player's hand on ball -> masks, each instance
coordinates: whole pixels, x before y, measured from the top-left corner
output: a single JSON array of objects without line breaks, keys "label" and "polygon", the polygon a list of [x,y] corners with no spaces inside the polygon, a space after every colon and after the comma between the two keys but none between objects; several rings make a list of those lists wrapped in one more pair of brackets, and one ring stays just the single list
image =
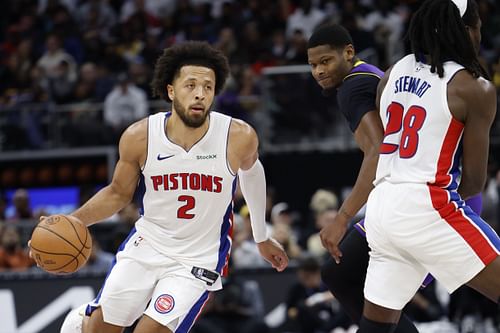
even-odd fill
[{"label": "player's hand on ball", "polygon": [[[31,249],[31,239],[29,239],[27,244],[29,251],[29,257],[34,260],[37,266],[40,267],[38,262],[37,262],[32,250]],[[46,216],[40,216],[39,221],[39,222],[43,222],[41,221],[46,218]]]},{"label": "player's hand on ball", "polygon": [[66,274],[75,272],[83,266],[89,258],[92,248],[92,240],[88,228],[76,217],[69,215],[52,215],[48,217],[42,216],[38,224],[33,231],[32,236],[28,244],[30,249],[29,254],[39,267],[48,272],[55,274]]},{"label": "player's hand on ball", "polygon": [[27,244],[28,248],[28,253],[30,258],[34,260],[37,266],[39,266],[38,263],[37,263],[32,251],[31,250],[31,239],[29,239]]},{"label": "player's hand on ball", "polygon": [[289,260],[287,255],[282,245],[278,243],[275,239],[269,238],[268,240],[258,243],[257,244],[260,253],[263,258],[271,264],[273,268],[275,268],[279,272],[283,271],[288,265]]}]

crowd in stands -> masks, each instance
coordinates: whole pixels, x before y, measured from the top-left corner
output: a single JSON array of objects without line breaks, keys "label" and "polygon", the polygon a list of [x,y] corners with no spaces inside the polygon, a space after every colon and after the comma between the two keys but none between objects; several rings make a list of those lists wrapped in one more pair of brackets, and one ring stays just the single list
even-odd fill
[{"label": "crowd in stands", "polygon": [[[312,80],[296,83],[294,79],[279,77],[269,85],[264,83],[262,73],[265,68],[282,65],[307,65],[307,40],[314,28],[325,22],[342,23],[351,33],[359,56],[385,69],[406,52],[405,34],[411,14],[419,4],[417,0],[284,0],[274,1],[252,0],[218,0],[8,0],[3,4],[0,19],[0,100],[2,136],[0,150],[49,148],[55,145],[77,146],[113,144],[125,126],[136,120],[168,105],[147,104],[152,98],[149,85],[155,60],[164,48],[181,41],[191,39],[205,40],[222,50],[231,61],[232,79],[216,103],[215,109],[252,122],[264,133],[266,120],[280,124],[271,128],[276,131],[288,128],[278,140],[296,140],[302,136],[323,136],[331,130],[331,122],[335,120]],[[491,0],[478,0],[483,24],[482,58],[496,85],[500,88],[500,6]],[[262,103],[266,88],[272,92],[274,103]],[[55,126],[61,135],[55,143],[51,134]]]},{"label": "crowd in stands", "polygon": [[[155,60],[163,49],[181,41],[192,39],[209,41],[229,57],[232,73],[226,88],[216,100],[215,110],[246,120],[254,125],[261,136],[284,142],[298,140],[303,136],[324,137],[336,119],[333,103],[324,100],[318,88],[308,75],[298,78],[279,76],[269,85],[263,78],[263,70],[274,66],[307,64],[307,40],[315,27],[324,22],[342,23],[351,33],[359,56],[385,69],[408,51],[404,38],[411,14],[418,5],[419,0],[276,0],[9,0],[3,2],[0,14],[0,151],[105,145],[115,144],[124,128],[134,121],[167,106],[153,102],[149,85]],[[330,332],[336,327],[348,328],[350,323],[336,301],[324,295],[325,287],[319,279],[319,265],[328,254],[321,245],[318,231],[336,215],[342,189],[319,189],[310,199],[309,211],[305,214],[276,198],[270,187],[266,215],[270,234],[282,243],[297,267],[297,284],[290,290],[283,330],[290,332]],[[256,286],[236,279],[228,281],[224,293],[207,305],[206,315],[193,330],[198,333],[243,331],[233,329],[244,323],[249,332],[267,332]],[[36,221],[47,212],[30,210],[28,192],[19,188],[13,197],[14,213],[6,217],[6,201],[0,194],[0,271],[38,270],[26,252],[26,242]],[[444,302],[436,297],[436,285],[418,294],[410,306],[411,316],[420,321],[432,321],[445,317],[464,326],[461,332],[474,332],[467,328],[471,320],[486,319],[498,326],[499,314],[491,311],[481,298],[465,289]],[[106,272],[120,243],[125,238],[139,214],[137,204],[131,203],[109,222],[92,228],[95,244],[92,256],[84,271]],[[481,58],[500,94],[500,5],[494,0],[478,0],[483,25]],[[236,193],[232,261],[233,269],[266,267],[252,238],[248,210],[239,192]],[[498,231],[500,180],[497,163],[493,157],[491,176],[484,193],[484,217]],[[263,103],[270,90],[276,103]],[[59,132],[57,143],[50,134],[55,126]],[[500,124],[495,124],[492,134],[500,136]],[[316,111],[308,110],[311,104]]]}]

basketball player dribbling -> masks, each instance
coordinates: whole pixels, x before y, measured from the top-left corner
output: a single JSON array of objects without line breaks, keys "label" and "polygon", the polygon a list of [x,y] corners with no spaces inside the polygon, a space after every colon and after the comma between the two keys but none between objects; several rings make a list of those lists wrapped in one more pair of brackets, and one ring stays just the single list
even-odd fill
[{"label": "basketball player dribbling", "polygon": [[[128,237],[120,247],[116,256],[116,260],[95,300],[86,307],[83,333],[120,332],[139,319],[134,333],[188,332],[208,298],[209,291],[222,289],[221,276],[226,265],[231,245],[232,199],[238,179],[244,196],[249,208],[254,238],[261,254],[278,271],[284,271],[289,261],[281,245],[266,234],[265,215],[265,178],[263,166],[258,159],[258,139],[254,130],[246,123],[210,110],[215,96],[223,87],[229,72],[227,60],[223,54],[206,43],[190,41],[167,48],[156,64],[152,86],[155,94],[172,103],[172,111],[154,114],[131,125],[122,135],[119,145],[120,158],[115,168],[112,182],[95,195],[73,214],[87,226],[105,219],[120,210],[131,200],[139,181],[144,181],[145,189],[143,213]],[[68,319],[79,317],[76,309]]]},{"label": "basketball player dribbling", "polygon": [[[408,31],[413,53],[398,61],[386,74],[379,84],[377,99],[385,133],[381,147],[374,188],[368,199],[365,220],[367,239],[371,250],[364,291],[365,303],[359,333],[394,332],[402,309],[417,291],[424,277],[429,271],[450,293],[465,283],[498,304],[500,293],[500,239],[493,229],[462,200],[481,191],[485,185],[489,145],[489,131],[496,113],[496,89],[485,77],[485,73],[478,60],[471,35],[479,40],[481,24],[475,0],[426,0],[413,17]],[[465,25],[462,19],[467,7],[472,11],[476,19],[475,24]]]},{"label": "basketball player dribbling", "polygon": [[[356,224],[346,233],[350,221],[366,202],[374,180],[380,145],[383,139],[384,132],[380,118],[376,110],[375,102],[378,84],[384,73],[375,66],[365,63],[356,57],[352,38],[346,29],[338,25],[327,25],[317,29],[310,38],[308,45],[308,59],[313,76],[321,87],[326,97],[336,92],[338,107],[345,117],[359,147],[363,151],[364,157],[356,182],[350,194],[343,203],[335,220],[321,231],[322,244],[329,250],[333,258],[327,261],[322,269],[322,279],[341,304],[354,323],[358,324],[361,319],[364,301],[363,290],[369,257],[369,250],[363,221]],[[400,333],[416,333],[417,329],[410,319],[403,314],[395,332]],[[468,199],[467,204],[479,214],[481,208],[481,193]],[[433,280],[430,276],[421,282],[423,286]],[[475,40],[476,49],[479,49],[479,40]]]}]

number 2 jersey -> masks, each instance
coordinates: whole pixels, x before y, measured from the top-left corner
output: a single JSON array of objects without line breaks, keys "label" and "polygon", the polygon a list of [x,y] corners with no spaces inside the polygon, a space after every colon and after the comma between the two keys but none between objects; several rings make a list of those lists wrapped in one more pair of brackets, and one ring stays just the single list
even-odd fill
[{"label": "number 2 jersey", "polygon": [[170,113],[158,113],[148,117],[148,148],[146,161],[142,173],[145,189],[143,200],[143,216],[136,222],[136,229],[157,251],[187,266],[195,266],[219,272],[225,267],[231,245],[230,233],[232,229],[233,196],[236,184],[236,176],[230,169],[227,158],[228,137],[231,117],[212,111],[209,116],[209,128],[203,137],[188,151],[168,139],[165,129]]},{"label": "number 2 jersey", "polygon": [[415,56],[411,54],[398,61],[393,67],[387,83],[381,96],[380,105],[380,114],[385,131],[384,140],[381,146],[375,184],[385,181],[393,183],[420,183],[453,191],[457,190],[460,173],[461,151],[461,141],[464,125],[453,117],[449,109],[447,99],[447,87],[449,82],[458,71],[464,67],[452,61],[444,63],[444,77],[440,78],[437,73],[431,73],[429,65],[416,61]]}]

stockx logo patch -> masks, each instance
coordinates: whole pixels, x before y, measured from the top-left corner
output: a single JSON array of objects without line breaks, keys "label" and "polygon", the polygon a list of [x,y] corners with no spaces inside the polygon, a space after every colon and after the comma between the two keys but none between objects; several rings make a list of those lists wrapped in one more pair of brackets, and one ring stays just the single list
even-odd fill
[{"label": "stockx logo patch", "polygon": [[210,154],[206,155],[198,155],[196,156],[197,160],[204,160],[215,159],[217,158],[217,154]]},{"label": "stockx logo patch", "polygon": [[154,304],[154,307],[157,312],[161,314],[166,314],[168,313],[174,308],[175,304],[174,298],[171,295],[167,294],[161,294],[156,300]]}]

